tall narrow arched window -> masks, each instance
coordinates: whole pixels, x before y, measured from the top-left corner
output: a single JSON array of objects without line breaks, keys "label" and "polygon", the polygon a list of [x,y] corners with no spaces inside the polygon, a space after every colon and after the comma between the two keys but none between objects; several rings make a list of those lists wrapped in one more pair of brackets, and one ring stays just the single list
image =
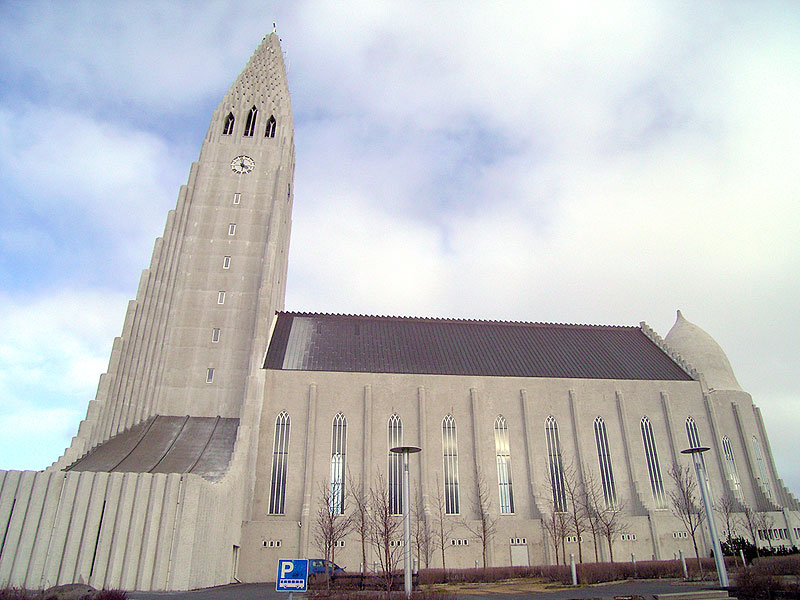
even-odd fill
[{"label": "tall narrow arched window", "polygon": [[276,133],[276,121],[273,115],[271,115],[268,120],[266,125],[265,132],[265,137],[270,138],[274,138]]},{"label": "tall narrow arched window", "polygon": [[234,128],[235,119],[232,113],[229,113],[226,118],[224,122],[223,135],[232,135]]},{"label": "tall narrow arched window", "polygon": [[344,514],[346,453],[347,431],[347,424],[346,419],[342,413],[338,413],[333,419],[332,430],[331,459],[331,479],[330,502],[330,514]]},{"label": "tall narrow arched window", "polygon": [[655,507],[661,509],[666,507],[666,500],[663,485],[663,481],[659,464],[656,442],[653,434],[652,425],[646,416],[641,419],[640,425],[650,481]]},{"label": "tall narrow arched window", "polygon": [[563,468],[557,422],[553,416],[549,416],[546,420],[545,429],[547,445],[549,468],[549,481],[552,489],[554,510],[558,512],[564,512],[566,509],[566,500],[563,477]]},{"label": "tall narrow arched window", "polygon": [[[691,448],[698,448],[702,447],[697,427],[693,418],[690,415],[686,420],[685,424],[689,446]],[[700,453],[699,456],[700,461],[705,477],[707,485],[706,487],[710,495],[712,489],[708,471],[704,459],[704,453]]]},{"label": "tall narrow arched window", "polygon": [[442,424],[442,435],[444,478],[445,510],[446,514],[459,514],[459,490],[457,441],[456,426],[454,418],[449,414],[444,417]]},{"label": "tall narrow arched window", "polygon": [[253,106],[250,110],[248,114],[243,135],[251,138],[254,134],[256,125],[257,115],[258,112],[256,106]]},{"label": "tall narrow arched window", "polygon": [[[402,455],[390,452],[388,458],[388,486],[390,510],[392,514],[403,514],[402,493]],[[403,440],[402,423],[400,418],[397,414],[393,414],[389,419],[388,424],[388,444],[389,450],[394,447],[403,446]]]},{"label": "tall narrow arched window", "polygon": [[269,509],[269,514],[284,514],[287,469],[290,428],[290,419],[287,411],[283,411],[276,417],[273,451],[271,486]]},{"label": "tall narrow arched window", "polygon": [[753,448],[759,470],[761,483],[766,492],[768,498],[772,500],[772,491],[770,481],[767,473],[766,466],[761,450],[760,445],[755,435],[753,436],[752,441]]},{"label": "tall narrow arched window", "polygon": [[729,438],[726,436],[722,436],[722,445],[726,463],[729,479],[734,492],[734,496],[739,500],[743,500],[743,495],[734,456],[733,450]]},{"label": "tall narrow arched window", "polygon": [[496,453],[500,507],[500,512],[505,514],[514,513],[514,505],[509,436],[507,423],[504,417],[501,415],[496,418],[494,425],[494,434]]},{"label": "tall narrow arched window", "polygon": [[608,507],[615,507],[617,500],[613,470],[608,443],[606,427],[603,419],[598,416],[594,422],[594,430],[603,491],[605,502]]}]

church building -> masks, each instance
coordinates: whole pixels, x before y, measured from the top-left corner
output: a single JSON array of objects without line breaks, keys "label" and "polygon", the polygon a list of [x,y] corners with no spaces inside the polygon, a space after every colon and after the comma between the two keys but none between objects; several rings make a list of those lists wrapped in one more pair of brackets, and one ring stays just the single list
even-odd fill
[{"label": "church building", "polygon": [[[692,557],[692,541],[671,509],[672,466],[689,464],[682,449],[707,446],[703,459],[713,499],[727,498],[738,515],[751,508],[766,517],[759,533],[762,545],[800,545],[800,504],[779,479],[759,408],[739,385],[723,349],[704,331],[680,315],[664,339],[647,326],[579,325],[286,312],[284,302],[293,200],[294,130],[286,73],[278,36],[267,35],[215,110],[206,137],[145,270],[87,414],[63,456],[43,471],[0,471],[0,585],[39,589],[71,582],[131,590],[183,590],[231,583],[275,580],[278,558],[318,558],[313,522],[321,507],[339,514],[352,510],[353,496],[371,489],[386,494],[392,513],[403,513],[400,462],[390,447],[413,444],[423,450],[411,458],[410,503],[418,520],[446,523],[446,566],[471,567],[483,561],[483,542],[474,532],[483,506],[495,526],[485,545],[488,566],[557,563],[569,552],[588,560],[626,557],[671,559],[679,550]],[[574,485],[595,489],[599,504],[619,514],[612,542],[564,531],[558,551],[550,533],[554,515],[568,512]],[[351,531],[336,546],[336,562],[351,571],[372,569],[378,558],[370,547],[364,561],[360,535]],[[430,567],[442,566],[440,550],[430,555]],[[709,555],[709,540],[700,537],[701,553]]]}]

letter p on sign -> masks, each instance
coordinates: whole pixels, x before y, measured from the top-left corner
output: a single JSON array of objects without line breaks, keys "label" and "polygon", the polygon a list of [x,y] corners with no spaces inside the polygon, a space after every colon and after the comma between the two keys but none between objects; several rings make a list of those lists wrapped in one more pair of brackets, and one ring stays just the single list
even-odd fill
[{"label": "letter p on sign", "polygon": [[282,562],[281,567],[280,579],[285,579],[291,573],[293,569],[293,564],[289,561],[285,561],[287,562]]}]

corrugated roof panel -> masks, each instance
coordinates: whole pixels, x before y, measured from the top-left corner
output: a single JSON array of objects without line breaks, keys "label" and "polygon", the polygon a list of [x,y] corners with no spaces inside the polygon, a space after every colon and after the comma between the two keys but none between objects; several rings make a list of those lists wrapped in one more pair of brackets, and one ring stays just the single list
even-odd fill
[{"label": "corrugated roof panel", "polygon": [[266,369],[357,372],[408,373],[457,375],[621,379],[690,380],[690,376],[644,334],[639,327],[602,326],[339,315],[280,312],[264,365]]},{"label": "corrugated roof panel", "polygon": [[64,470],[71,471],[160,473],[193,473],[213,481],[222,477],[228,468],[232,454],[239,422],[236,418],[172,416],[157,415],[113,437],[97,446]]}]

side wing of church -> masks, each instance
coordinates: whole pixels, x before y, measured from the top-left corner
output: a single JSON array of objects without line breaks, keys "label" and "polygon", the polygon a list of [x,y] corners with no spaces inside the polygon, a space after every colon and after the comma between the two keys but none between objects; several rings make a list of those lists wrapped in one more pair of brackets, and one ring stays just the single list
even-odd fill
[{"label": "side wing of church", "polygon": [[[670,509],[671,465],[687,463],[682,448],[708,446],[704,461],[714,499],[730,498],[736,512],[752,509],[768,515],[770,525],[760,530],[761,545],[799,545],[800,506],[778,477],[760,412],[737,381],[724,353],[709,335],[680,316],[665,340],[648,328],[333,315],[283,312],[293,196],[294,132],[285,68],[278,37],[271,33],[261,44],[218,106],[201,149],[145,271],[87,415],[64,455],[45,471],[0,471],[0,584],[36,589],[80,581],[101,589],[182,590],[242,581],[274,581],[278,558],[317,557],[313,522],[320,509],[341,513],[351,510],[354,492],[385,491],[393,514],[402,512],[400,468],[389,447],[409,443],[423,448],[412,460],[411,503],[419,520],[447,523],[446,566],[471,568],[482,558],[482,545],[473,532],[483,503],[497,527],[487,544],[487,563],[492,566],[555,563],[571,552],[587,561],[635,554],[638,560],[671,558],[679,549],[691,555],[693,546]],[[596,489],[598,505],[619,512],[621,524],[611,542],[567,534],[558,556],[547,524],[568,510],[570,487],[577,485]],[[336,562],[349,570],[374,569],[375,553],[353,532],[336,548]],[[429,566],[442,566],[441,554],[434,553]]]}]

